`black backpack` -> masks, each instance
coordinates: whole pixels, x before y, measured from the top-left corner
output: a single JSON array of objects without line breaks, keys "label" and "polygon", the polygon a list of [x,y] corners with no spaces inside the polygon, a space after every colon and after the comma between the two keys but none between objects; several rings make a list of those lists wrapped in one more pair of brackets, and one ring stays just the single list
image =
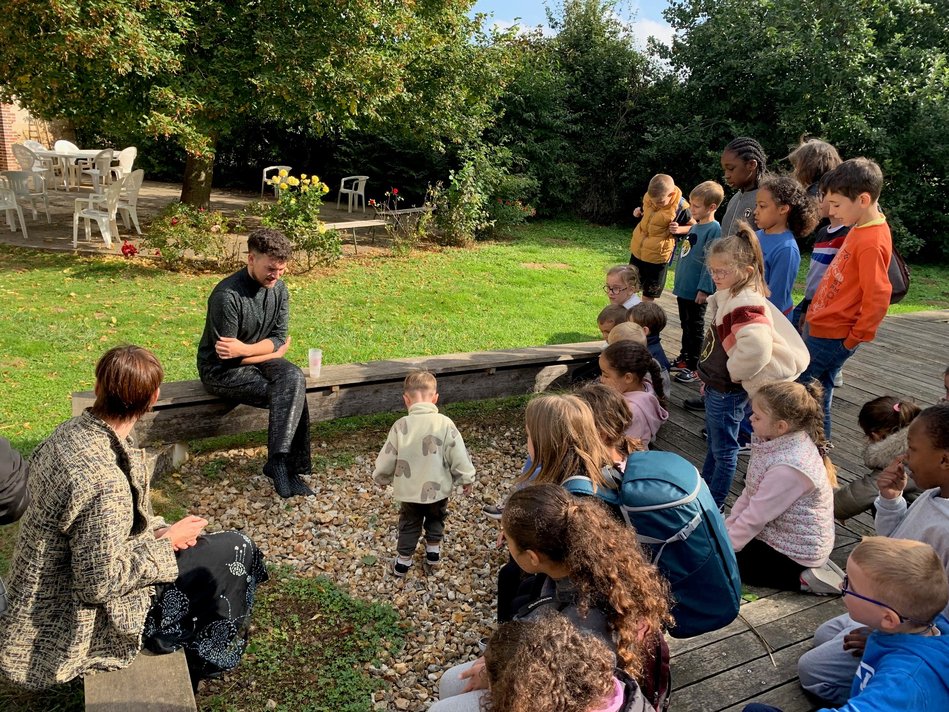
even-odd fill
[{"label": "black backpack", "polygon": [[892,290],[890,300],[890,304],[895,304],[900,302],[906,295],[910,286],[910,271],[903,258],[894,245],[893,245],[891,258],[888,268],[888,278],[891,284]]}]

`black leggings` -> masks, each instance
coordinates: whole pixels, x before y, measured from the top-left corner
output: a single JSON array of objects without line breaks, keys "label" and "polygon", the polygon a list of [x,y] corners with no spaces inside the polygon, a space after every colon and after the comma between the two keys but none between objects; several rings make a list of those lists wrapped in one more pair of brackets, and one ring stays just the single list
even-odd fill
[{"label": "black leggings", "polygon": [[800,578],[803,571],[807,568],[774,549],[756,537],[750,541],[736,556],[741,578],[745,584],[776,588],[781,590],[800,591],[801,585]]},{"label": "black leggings", "polygon": [[309,431],[309,416],[306,401],[305,377],[299,367],[284,359],[272,359],[258,364],[233,368],[213,368],[201,374],[201,380],[208,392],[223,398],[259,408],[269,409],[268,442],[268,453],[270,457],[278,454],[287,455],[287,468],[290,473],[308,475],[312,470]]}]

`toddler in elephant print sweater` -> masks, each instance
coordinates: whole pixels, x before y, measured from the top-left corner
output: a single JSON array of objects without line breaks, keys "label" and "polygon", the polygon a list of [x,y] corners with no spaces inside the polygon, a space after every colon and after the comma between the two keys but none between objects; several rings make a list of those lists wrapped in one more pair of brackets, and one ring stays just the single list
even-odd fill
[{"label": "toddler in elephant print sweater", "polygon": [[447,514],[448,495],[454,486],[461,484],[466,495],[470,492],[475,472],[462,438],[451,419],[439,413],[436,405],[438,398],[436,378],[431,373],[419,371],[408,374],[403,387],[403,400],[409,413],[397,421],[390,430],[385,444],[377,457],[373,479],[380,485],[392,484],[395,499],[400,502],[397,549],[398,555],[392,565],[393,574],[404,577],[411,566],[420,535],[424,532],[426,544],[426,564],[431,567],[440,563],[440,544],[444,534],[444,521]]}]

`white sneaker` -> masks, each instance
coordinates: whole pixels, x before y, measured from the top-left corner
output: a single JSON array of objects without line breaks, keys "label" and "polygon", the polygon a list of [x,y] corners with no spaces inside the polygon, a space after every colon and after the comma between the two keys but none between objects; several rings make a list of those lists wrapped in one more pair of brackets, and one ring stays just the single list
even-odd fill
[{"label": "white sneaker", "polygon": [[829,560],[823,566],[806,569],[802,572],[800,579],[802,592],[809,593],[820,596],[841,595],[844,576],[844,572],[833,561]]}]

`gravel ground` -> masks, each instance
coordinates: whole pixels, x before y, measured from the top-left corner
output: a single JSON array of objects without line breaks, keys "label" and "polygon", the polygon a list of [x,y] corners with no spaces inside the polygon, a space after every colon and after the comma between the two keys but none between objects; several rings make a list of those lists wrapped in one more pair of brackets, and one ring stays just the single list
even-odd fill
[{"label": "gravel ground", "polygon": [[282,500],[275,494],[269,480],[259,473],[267,453],[263,447],[219,451],[194,457],[170,478],[186,492],[181,498],[191,512],[209,518],[209,530],[240,528],[259,544],[269,564],[292,566],[304,576],[326,575],[357,598],[390,602],[410,625],[403,651],[369,672],[384,681],[374,698],[375,710],[425,710],[437,696],[437,682],[443,669],[479,655],[478,640],[493,630],[496,572],[506,555],[495,548],[499,524],[481,513],[482,504],[499,502],[508,491],[524,461],[523,408],[487,408],[485,413],[455,418],[478,472],[472,494],[465,498],[457,488],[451,499],[441,564],[428,574],[422,565],[424,546],[418,546],[415,564],[404,579],[397,579],[389,569],[395,546],[398,506],[391,496],[391,487],[380,488],[370,479],[376,455],[385,439],[386,427],[374,427],[314,441],[315,474],[308,482],[317,496]]}]

